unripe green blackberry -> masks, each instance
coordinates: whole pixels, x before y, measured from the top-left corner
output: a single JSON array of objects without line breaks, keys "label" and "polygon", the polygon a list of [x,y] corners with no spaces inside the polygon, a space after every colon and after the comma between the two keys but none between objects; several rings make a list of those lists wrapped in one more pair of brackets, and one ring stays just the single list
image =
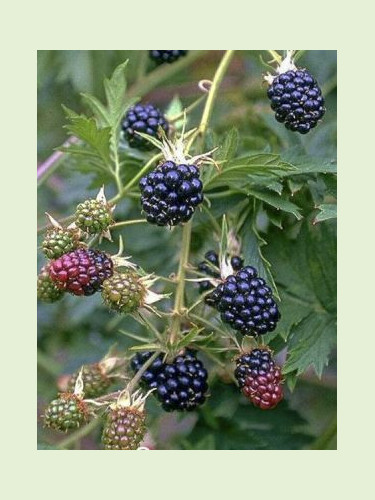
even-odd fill
[{"label": "unripe green blackberry", "polygon": [[37,281],[37,298],[43,302],[50,303],[56,302],[61,299],[64,294],[63,290],[59,289],[49,276],[49,265],[45,265],[41,270],[38,276]]},{"label": "unripe green blackberry", "polygon": [[58,258],[64,254],[70,252],[78,247],[78,236],[76,230],[54,227],[46,232],[44,240],[42,244],[42,249],[44,253],[47,258],[52,260]]},{"label": "unripe green blackberry", "polygon": [[99,363],[92,363],[94,364],[83,365],[81,369],[72,374],[68,382],[68,391],[74,392],[76,381],[81,372],[82,377],[83,387],[83,391],[85,398],[95,398],[99,396],[103,395],[110,386],[112,382],[110,378],[106,375],[105,371]]},{"label": "unripe green blackberry", "polygon": [[133,312],[143,305],[144,300],[146,293],[146,289],[139,276],[133,270],[128,270],[123,273],[114,272],[113,276],[104,281],[102,288],[102,297],[105,305],[116,312],[128,314]]},{"label": "unripe green blackberry", "polygon": [[102,440],[105,450],[137,450],[145,435],[146,431],[145,418],[145,414],[142,409],[129,406],[121,406],[117,405],[109,410],[103,430]]},{"label": "unripe green blackberry", "polygon": [[101,200],[95,199],[89,199],[79,204],[76,209],[75,216],[75,223],[78,228],[90,234],[98,234],[106,231],[113,222],[111,206]]},{"label": "unripe green blackberry", "polygon": [[78,428],[88,420],[88,409],[86,403],[78,395],[71,393],[61,393],[58,397],[50,403],[46,409],[43,417],[45,426],[60,431],[66,432],[69,430]]}]

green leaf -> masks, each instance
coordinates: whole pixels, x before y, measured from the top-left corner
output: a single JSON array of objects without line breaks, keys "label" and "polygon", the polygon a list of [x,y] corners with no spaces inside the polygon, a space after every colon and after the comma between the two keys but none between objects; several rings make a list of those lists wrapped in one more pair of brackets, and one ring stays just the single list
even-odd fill
[{"label": "green leaf", "polygon": [[302,216],[299,212],[299,207],[293,203],[283,198],[279,195],[277,195],[263,191],[254,189],[250,189],[246,191],[250,195],[270,205],[279,210],[293,214],[297,220],[301,220]]},{"label": "green leaf", "polygon": [[239,135],[237,129],[233,127],[225,136],[223,144],[215,155],[215,159],[218,161],[224,161],[222,160],[228,161],[232,159],[236,154],[238,149],[239,143]]},{"label": "green leaf", "polygon": [[314,224],[325,220],[332,219],[336,219],[337,217],[337,205],[335,204],[322,204],[317,207],[320,211],[320,213],[316,216],[314,220]]},{"label": "green leaf", "polygon": [[266,254],[273,264],[273,270],[281,298],[280,312],[281,318],[276,331],[288,340],[288,357],[284,370],[286,374],[296,370],[298,374],[304,372],[311,364],[319,377],[326,365],[331,351],[336,339],[336,233],[334,224],[330,222],[325,222],[319,225],[313,226],[306,221],[302,226],[296,239],[287,239],[282,232],[270,239]]},{"label": "green leaf", "polygon": [[227,220],[225,214],[222,219],[222,226],[220,242],[219,253],[219,263],[221,264],[223,257],[226,256],[227,252],[228,242],[228,232],[229,232]]}]

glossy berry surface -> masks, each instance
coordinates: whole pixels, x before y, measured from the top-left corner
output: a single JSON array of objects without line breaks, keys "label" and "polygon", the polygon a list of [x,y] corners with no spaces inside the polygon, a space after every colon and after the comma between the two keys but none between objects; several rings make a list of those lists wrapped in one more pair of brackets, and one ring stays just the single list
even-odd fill
[{"label": "glossy berry surface", "polygon": [[53,280],[50,278],[49,271],[49,265],[45,265],[41,270],[38,276],[37,281],[37,298],[43,302],[50,303],[56,302],[61,299],[64,295],[64,291],[57,287]]},{"label": "glossy berry surface", "polygon": [[143,105],[137,104],[129,109],[125,116],[122,125],[124,136],[130,147],[145,151],[154,149],[153,144],[136,133],[137,132],[144,133],[156,138],[158,137],[158,130],[160,126],[168,136],[169,125],[165,117],[159,109],[150,104]]},{"label": "glossy berry surface", "polygon": [[280,367],[275,364],[270,351],[266,348],[253,349],[250,353],[246,353],[237,358],[236,362],[235,377],[243,394],[256,406],[264,410],[275,408],[283,398],[283,393]]},{"label": "glossy berry surface", "polygon": [[43,252],[48,259],[55,259],[75,249],[78,244],[78,240],[76,232],[66,229],[54,228],[47,231],[44,239],[42,244],[42,248]]},{"label": "glossy berry surface", "polygon": [[105,450],[137,450],[145,435],[146,431],[145,420],[145,416],[144,412],[132,407],[116,407],[109,410],[103,430],[102,436],[102,440]]},{"label": "glossy berry surface", "polygon": [[111,380],[104,372],[99,363],[94,363],[92,364],[84,365],[81,369],[72,374],[68,382],[68,392],[74,392],[76,381],[80,373],[81,373],[83,385],[83,392],[85,398],[95,398],[104,394],[106,390],[111,386]]},{"label": "glossy berry surface", "polygon": [[104,281],[102,289],[102,297],[105,305],[114,311],[127,314],[135,311],[141,306],[146,292],[145,288],[140,281],[139,277],[134,271],[129,271],[122,273],[114,273],[112,277]]},{"label": "glossy berry surface", "polygon": [[279,319],[280,315],[278,308],[272,294],[271,288],[267,285],[264,279],[258,277],[256,269],[250,266],[246,266],[238,270],[236,274],[229,276],[208,295],[204,298],[208,304],[216,308],[221,314],[222,321],[229,324],[230,326],[244,335],[258,336],[274,330]]},{"label": "glossy berry surface", "polygon": [[317,125],[318,121],[322,118],[325,112],[324,101],[320,88],[313,76],[305,69],[299,69],[295,71],[290,70],[275,77],[267,92],[268,97],[271,102],[271,107],[275,112],[275,116],[276,120],[284,124],[287,129],[292,131],[296,131],[302,134],[306,134]]},{"label": "glossy berry surface", "polygon": [[84,201],[77,206],[75,214],[75,223],[78,228],[90,234],[98,234],[107,230],[109,226],[113,223],[112,214],[109,206],[101,201],[94,199]]},{"label": "glossy berry surface", "polygon": [[166,63],[172,63],[179,59],[180,57],[184,56],[189,52],[186,50],[152,50],[148,52],[151,59],[159,64]]},{"label": "glossy berry surface", "polygon": [[177,164],[171,161],[167,161],[142,178],[139,183],[141,194],[141,203],[143,211],[145,212],[147,221],[160,226],[173,226],[190,220],[196,208],[203,200],[202,183],[199,176],[199,169],[194,165]]},{"label": "glossy berry surface", "polygon": [[[141,381],[145,388],[150,389],[157,389],[154,393],[165,411],[192,411],[205,402],[207,388],[207,372],[201,361],[197,359],[195,351],[187,350],[184,354],[176,357],[172,363],[164,363],[162,353],[157,357],[143,375]],[[136,373],[151,356],[152,352],[137,353],[132,359],[131,366]]]},{"label": "glossy berry surface", "polygon": [[75,395],[70,393],[61,393],[59,397],[51,402],[46,409],[43,417],[44,419],[44,425],[53,429],[60,431],[66,431],[80,427],[88,418],[88,411],[86,405],[82,399]]},{"label": "glossy berry surface", "polygon": [[103,281],[113,275],[113,263],[109,256],[98,250],[80,248],[76,250],[68,253],[50,263],[49,275],[57,287],[74,295],[83,295],[88,296],[93,294],[101,289]]},{"label": "glossy berry surface", "polygon": [[[220,279],[220,274],[219,257],[217,253],[213,250],[209,250],[205,255],[205,260],[199,263],[197,267],[199,271],[207,275],[216,279]],[[240,269],[243,265],[243,259],[238,256],[233,256],[230,260],[233,270],[236,271]],[[202,293],[214,288],[214,285],[209,281],[203,281],[199,283],[199,292]],[[210,301],[206,302],[210,305]]]}]

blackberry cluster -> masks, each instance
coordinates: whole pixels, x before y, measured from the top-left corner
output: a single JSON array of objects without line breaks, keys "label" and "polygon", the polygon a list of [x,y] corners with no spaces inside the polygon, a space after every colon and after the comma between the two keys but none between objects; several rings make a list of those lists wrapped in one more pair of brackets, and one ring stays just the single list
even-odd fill
[{"label": "blackberry cluster", "polygon": [[77,232],[72,230],[59,228],[52,228],[46,232],[46,234],[42,244],[42,249],[45,255],[49,259],[54,259],[58,258],[64,254],[73,250],[78,246],[78,237]]},{"label": "blackberry cluster", "polygon": [[68,253],[50,263],[49,275],[57,287],[74,295],[81,295],[90,296],[101,289],[103,281],[113,275],[113,262],[107,254],[98,250],[79,248],[74,251]]},{"label": "blackberry cluster", "polygon": [[[207,372],[201,361],[197,359],[195,351],[190,350],[186,350],[184,354],[178,356],[169,364],[163,362],[163,355],[161,354],[156,358],[148,369],[143,374],[141,380],[142,384],[148,389],[156,389],[156,396],[161,403],[164,410],[169,411],[192,411],[198,406],[203,404],[206,398],[205,394],[208,388],[207,381]],[[136,373],[151,356],[152,352],[137,353],[132,359],[131,364],[134,371]]]},{"label": "blackberry cluster", "polygon": [[105,450],[137,450],[146,433],[145,416],[144,412],[132,407],[119,407],[111,408],[107,416],[106,421],[103,429],[102,440]]},{"label": "blackberry cluster", "polygon": [[[102,395],[110,386],[112,382],[110,378],[108,377],[99,363],[94,363],[92,364],[84,365],[82,368],[82,372],[83,390],[85,398],[95,398]],[[77,370],[74,374],[72,374],[68,382],[68,392],[74,392],[76,382],[77,378],[81,372],[81,370]]]},{"label": "blackberry cluster", "polygon": [[171,161],[168,161],[158,167],[140,180],[141,199],[142,209],[146,214],[146,218],[148,222],[162,226],[168,225],[173,226],[190,220],[196,208],[203,200],[202,183],[199,177],[199,169],[194,165],[177,164]]},{"label": "blackberry cluster", "polygon": [[325,112],[324,101],[321,90],[313,76],[305,69],[299,69],[295,71],[290,70],[275,77],[268,90],[267,94],[271,102],[271,107],[275,112],[275,117],[277,121],[284,123],[286,128],[292,131],[296,131],[302,134],[306,134],[317,125],[318,121],[322,118]]},{"label": "blackberry cluster", "polygon": [[272,358],[271,353],[267,348],[258,348],[253,350],[249,353],[245,353],[236,360],[235,377],[243,394],[256,406],[262,409],[273,409],[283,398],[283,393],[281,377],[281,368],[277,366]]},{"label": "blackberry cluster", "polygon": [[79,204],[76,209],[75,218],[75,223],[81,230],[91,234],[98,234],[108,229],[108,228],[113,222],[112,213],[109,206],[101,201],[94,199],[89,199]]},{"label": "blackberry cluster", "polygon": [[49,272],[49,265],[45,265],[41,270],[38,276],[37,281],[37,298],[43,302],[50,303],[56,302],[61,299],[64,294],[64,291],[57,287],[50,277]]},{"label": "blackberry cluster", "polygon": [[61,393],[59,397],[51,402],[46,409],[43,417],[44,419],[44,425],[59,431],[67,431],[71,429],[75,429],[79,427],[88,420],[88,409],[86,403],[81,398],[74,394],[68,393]]},{"label": "blackberry cluster", "polygon": [[[220,279],[220,270],[219,256],[215,251],[211,250],[205,254],[205,260],[198,264],[198,270],[207,275],[212,277],[216,279]],[[232,267],[234,271],[238,271],[243,265],[243,259],[238,256],[233,256],[230,260]],[[205,281],[199,282],[199,293],[202,293],[214,288],[210,281]]]},{"label": "blackberry cluster", "polygon": [[189,52],[186,50],[152,50],[148,52],[151,59],[159,64],[166,63],[172,63],[179,59],[180,57],[184,56]]},{"label": "blackberry cluster", "polygon": [[244,335],[251,335],[255,336],[262,335],[275,329],[277,322],[280,318],[280,314],[277,306],[273,298],[271,288],[267,286],[264,279],[257,277],[257,272],[255,268],[250,266],[245,266],[238,271],[235,275],[230,275],[208,295],[205,298],[206,303],[216,308],[221,314],[221,319],[226,323],[236,330],[240,331]]},{"label": "blackberry cluster", "polygon": [[144,133],[156,138],[158,134],[159,126],[163,129],[168,136],[169,125],[166,119],[159,109],[150,104],[143,105],[139,104],[130,108],[125,116],[122,125],[125,137],[130,147],[145,151],[154,149],[153,144],[136,133],[137,132]]},{"label": "blackberry cluster", "polygon": [[128,314],[138,309],[142,304],[146,291],[140,280],[138,275],[133,271],[128,271],[123,273],[114,273],[112,277],[111,277],[103,282],[102,297],[106,306],[117,312]]}]

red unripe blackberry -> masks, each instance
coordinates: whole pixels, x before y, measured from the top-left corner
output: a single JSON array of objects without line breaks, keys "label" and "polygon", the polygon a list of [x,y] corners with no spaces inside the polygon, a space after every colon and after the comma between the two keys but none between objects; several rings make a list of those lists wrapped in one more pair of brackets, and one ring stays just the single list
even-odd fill
[{"label": "red unripe blackberry", "polygon": [[159,64],[166,63],[172,63],[179,59],[180,57],[184,56],[189,52],[186,50],[152,50],[148,52],[151,59]]},{"label": "red unripe blackberry", "polygon": [[46,409],[43,417],[44,419],[44,425],[59,431],[66,431],[80,427],[84,423],[88,420],[89,411],[86,404],[81,397],[71,393],[61,393],[58,398],[51,402]]},{"label": "red unripe blackberry", "polygon": [[[186,350],[184,354],[176,356],[174,360],[170,363],[163,362],[163,355],[161,354],[156,358],[148,369],[143,374],[141,380],[142,385],[148,389],[156,389],[155,394],[158,399],[162,404],[163,409],[167,411],[192,411],[205,402],[208,387],[207,382],[207,372],[202,362],[197,359],[195,350]],[[134,371],[136,373],[151,356],[152,352],[142,352],[135,355],[132,359],[131,364]]]},{"label": "red unripe blackberry", "polygon": [[76,209],[75,216],[75,223],[78,228],[90,234],[98,234],[106,231],[113,222],[111,207],[106,203],[97,199],[89,199],[79,204]]},{"label": "red unripe blackberry", "polygon": [[70,376],[67,387],[69,392],[74,392],[77,379],[80,373],[82,376],[84,398],[95,398],[104,394],[112,383],[111,379],[106,374],[100,363],[94,363],[92,364],[84,365],[82,369],[78,370]]},{"label": "red unripe blackberry", "polygon": [[250,352],[241,355],[236,361],[235,377],[243,394],[256,406],[264,410],[275,408],[283,398],[282,379],[280,367],[276,365],[268,348],[256,348]]},{"label": "red unripe blackberry", "polygon": [[57,287],[50,277],[49,272],[49,264],[42,268],[38,276],[37,281],[37,298],[43,302],[50,303],[56,302],[61,299],[64,294],[64,291]]},{"label": "red unripe blackberry", "polygon": [[79,242],[77,232],[76,230],[69,229],[65,229],[58,227],[54,227],[47,231],[44,239],[42,245],[42,249],[44,253],[48,259],[54,259],[58,258],[64,254],[69,252],[77,248]]},{"label": "red unripe blackberry", "polygon": [[166,161],[140,180],[139,184],[141,193],[141,198],[142,210],[145,212],[147,221],[160,226],[172,226],[189,221],[198,205],[203,202],[203,186],[199,176],[199,169],[194,165],[177,164],[172,161]]},{"label": "red unripe blackberry", "polygon": [[103,431],[102,438],[102,442],[106,450],[137,450],[146,433],[145,414],[143,410],[129,406],[129,407],[116,406],[109,409]]},{"label": "red unripe blackberry", "polygon": [[50,263],[50,277],[55,283],[57,287],[74,295],[83,295],[88,296],[93,294],[101,289],[103,281],[113,275],[113,263],[110,257],[102,251],[82,248],[79,248],[74,251],[68,253]]}]

